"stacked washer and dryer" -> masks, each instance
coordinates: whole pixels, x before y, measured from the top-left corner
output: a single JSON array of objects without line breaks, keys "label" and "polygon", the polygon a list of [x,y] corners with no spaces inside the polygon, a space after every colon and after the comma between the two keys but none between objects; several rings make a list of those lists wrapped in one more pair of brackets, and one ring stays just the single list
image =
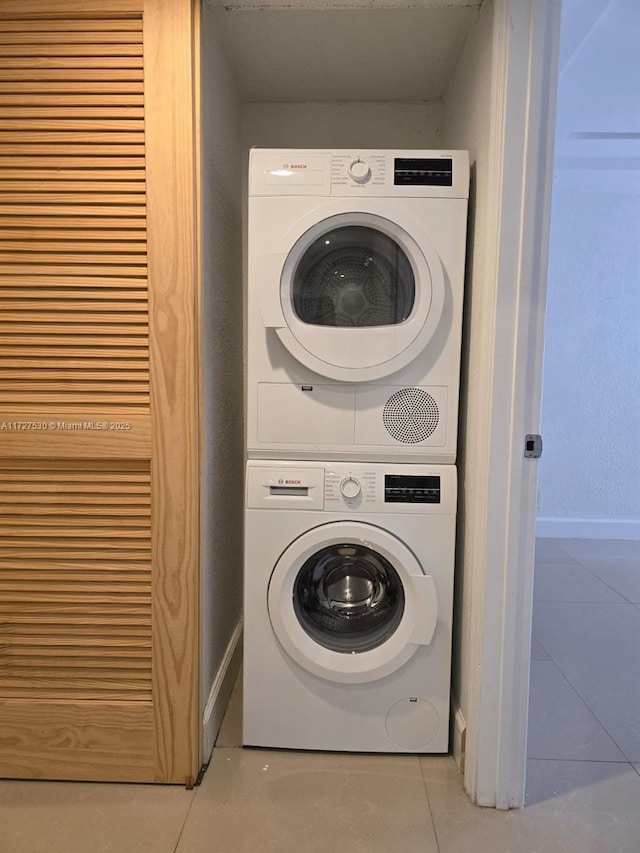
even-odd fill
[{"label": "stacked washer and dryer", "polygon": [[463,289],[469,174],[468,153],[459,151],[252,150],[250,158],[248,248],[248,458],[246,484],[243,744],[247,745],[307,749],[384,752],[444,752],[448,750],[455,529],[457,497],[456,452]]}]

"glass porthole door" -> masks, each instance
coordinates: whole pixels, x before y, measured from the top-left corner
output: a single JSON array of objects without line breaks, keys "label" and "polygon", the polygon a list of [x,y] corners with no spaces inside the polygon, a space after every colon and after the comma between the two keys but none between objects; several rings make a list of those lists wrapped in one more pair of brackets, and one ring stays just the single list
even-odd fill
[{"label": "glass porthole door", "polygon": [[305,251],[295,269],[290,287],[294,313],[301,322],[317,326],[360,328],[394,326],[409,320],[415,304],[416,286],[412,265],[402,247],[387,234],[368,226],[358,225],[343,225],[321,234]]},{"label": "glass porthole door", "polygon": [[393,672],[413,655],[418,647],[431,641],[437,621],[437,598],[433,579],[424,573],[412,552],[398,539],[386,531],[368,524],[351,522],[335,522],[311,529],[290,544],[280,558],[272,574],[268,594],[269,615],[274,632],[286,652],[309,672],[331,681],[358,683],[373,681]]},{"label": "glass porthole door", "polygon": [[363,543],[339,542],[316,551],[305,561],[295,579],[293,591],[293,606],[300,625],[310,637],[325,648],[349,654],[361,653],[378,647],[393,635],[401,620],[404,609],[404,589],[398,574],[388,559]]},{"label": "glass porthole door", "polygon": [[279,277],[268,284],[263,299],[279,301],[276,311],[271,306],[262,311],[266,326],[274,326],[282,342],[296,359],[319,374],[330,378],[352,382],[366,381],[390,375],[410,363],[427,345],[440,322],[444,301],[444,277],[440,259],[424,238],[419,246],[410,234],[392,221],[374,214],[353,212],[331,216],[309,227],[288,246],[284,262],[274,264],[272,275]]}]

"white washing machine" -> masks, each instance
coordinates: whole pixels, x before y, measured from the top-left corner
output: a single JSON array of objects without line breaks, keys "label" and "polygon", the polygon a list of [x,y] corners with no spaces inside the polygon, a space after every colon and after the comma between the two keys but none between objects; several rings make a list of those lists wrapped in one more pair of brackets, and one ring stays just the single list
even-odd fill
[{"label": "white washing machine", "polygon": [[469,176],[468,153],[460,151],[255,150],[251,152],[249,175],[248,273],[248,451],[251,458],[337,459],[454,462],[456,454],[460,353]]},{"label": "white washing machine", "polygon": [[456,467],[368,463],[272,462],[257,460],[248,462],[245,546],[245,589],[243,741],[244,745],[319,750],[383,752],[445,752],[448,748],[456,492]]}]

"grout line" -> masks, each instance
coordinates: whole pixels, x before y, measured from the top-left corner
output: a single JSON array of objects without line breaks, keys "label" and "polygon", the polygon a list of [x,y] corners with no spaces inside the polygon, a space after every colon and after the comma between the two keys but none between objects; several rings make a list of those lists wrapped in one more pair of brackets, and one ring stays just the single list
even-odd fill
[{"label": "grout line", "polygon": [[585,571],[589,572],[592,576],[598,580],[622,598],[626,602],[633,604],[626,596],[597,574],[595,572],[592,568],[584,565],[583,563],[579,562],[579,564]]},{"label": "grout line", "polygon": [[[575,562],[575,564],[590,574],[595,579],[608,588],[622,599],[622,602],[583,602],[577,601],[565,602],[568,603],[626,603],[634,604],[626,596],[597,574],[595,572],[592,568],[586,566],[577,559],[572,557]],[[534,601],[538,600],[543,601],[556,601],[553,599],[549,600],[545,599],[534,599]],[[537,568],[534,560],[534,576]],[[540,566],[541,568],[545,565],[541,562]],[[561,565],[560,565],[555,568],[561,568]],[[561,603],[565,603],[563,599]]]},{"label": "grout line", "polygon": [[[556,662],[550,654],[549,658],[560,674],[577,696],[597,723],[598,723],[620,752],[626,762],[630,762],[624,751],[616,740],[611,734],[603,723],[595,713],[584,698],[573,684],[557,662]],[[547,650],[542,646],[545,651],[548,654]],[[560,761],[565,759],[556,759]]]},{"label": "grout line", "polygon": [[197,796],[198,788],[194,788],[192,797],[183,822],[174,848],[172,853],[178,853],[180,845],[188,819],[196,797]]},{"label": "grout line", "polygon": [[540,602],[540,603],[567,604],[608,605],[614,605],[631,604],[633,603],[626,600],[621,601],[601,600],[593,600],[589,601],[581,600],[557,599],[535,598],[534,604]]},{"label": "grout line", "polygon": [[584,763],[603,764],[611,764],[632,765],[632,762],[627,759],[626,757],[622,759],[590,759],[568,758],[546,758],[531,756],[533,757],[527,757],[527,761],[556,762],[575,763],[586,764]]},{"label": "grout line", "polygon": [[[551,661],[555,664],[555,662],[552,658],[548,651],[544,646],[542,642],[538,639],[532,631],[532,638],[536,640],[536,641],[547,655],[547,659]],[[531,669],[531,664],[533,659],[531,660],[530,661],[530,671]]]},{"label": "grout line", "polygon": [[435,840],[437,853],[440,853],[440,846],[433,813],[430,801],[427,782],[425,776],[423,763],[419,756],[418,760],[421,774],[430,817]]}]

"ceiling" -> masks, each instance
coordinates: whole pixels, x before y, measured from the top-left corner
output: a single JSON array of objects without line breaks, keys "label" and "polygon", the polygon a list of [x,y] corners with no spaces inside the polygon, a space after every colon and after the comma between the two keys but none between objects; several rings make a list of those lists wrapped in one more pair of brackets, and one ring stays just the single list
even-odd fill
[{"label": "ceiling", "polygon": [[442,98],[483,0],[449,0],[445,3],[437,0],[382,0],[329,0],[321,3],[308,0],[291,0],[286,4],[272,0],[251,3],[246,0],[225,4],[216,0],[205,0],[205,7],[216,17],[221,39],[233,68],[243,102],[433,101]]}]

